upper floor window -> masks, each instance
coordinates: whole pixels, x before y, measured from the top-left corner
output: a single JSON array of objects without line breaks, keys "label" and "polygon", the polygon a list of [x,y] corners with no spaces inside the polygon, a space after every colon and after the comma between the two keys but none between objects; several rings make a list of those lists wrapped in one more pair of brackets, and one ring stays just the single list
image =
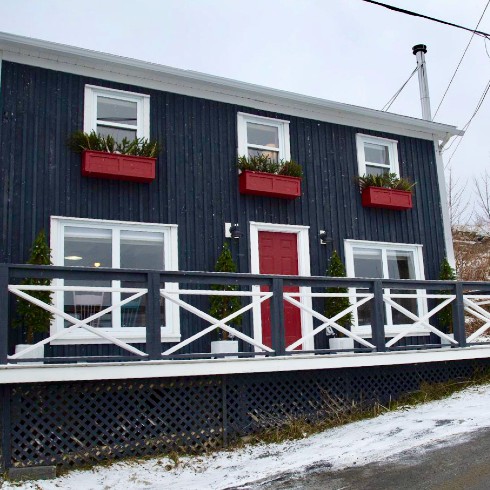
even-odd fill
[{"label": "upper floor window", "polygon": [[361,134],[357,134],[356,137],[359,171],[359,175],[380,175],[390,173],[394,173],[399,175],[399,171],[397,143],[398,141]]},{"label": "upper floor window", "polygon": [[277,162],[284,160],[290,160],[289,121],[275,119],[242,113],[238,113],[238,152],[240,156],[251,157],[261,155],[268,156],[272,161]]},{"label": "upper floor window", "polygon": [[138,138],[149,138],[149,105],[150,97],[147,95],[89,85],[85,85],[84,131],[88,133],[94,131],[102,136],[112,135],[118,143],[124,138],[131,140]]}]

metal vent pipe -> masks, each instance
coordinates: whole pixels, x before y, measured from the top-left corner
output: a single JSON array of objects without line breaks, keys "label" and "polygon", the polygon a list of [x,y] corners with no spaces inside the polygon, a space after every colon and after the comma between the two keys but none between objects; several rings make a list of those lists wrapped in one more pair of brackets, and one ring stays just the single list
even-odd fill
[{"label": "metal vent pipe", "polygon": [[419,86],[421,106],[422,110],[422,118],[426,120],[432,120],[430,102],[428,82],[426,65],[425,58],[425,53],[427,53],[427,46],[423,44],[413,46],[412,50],[417,59],[418,73]]}]

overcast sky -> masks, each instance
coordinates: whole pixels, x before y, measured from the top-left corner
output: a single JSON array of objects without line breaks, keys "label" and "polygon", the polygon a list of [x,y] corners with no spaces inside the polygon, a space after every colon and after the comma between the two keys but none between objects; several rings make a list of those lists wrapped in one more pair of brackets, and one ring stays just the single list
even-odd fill
[{"label": "overcast sky", "polygon": [[[381,109],[406,80],[417,63],[410,49],[421,42],[428,46],[427,63],[433,115],[472,33],[401,14],[358,0],[141,0],[137,2],[124,0],[85,0],[78,2],[63,0],[0,0],[0,31],[52,41],[235,79],[346,103]],[[475,36],[435,121],[463,127],[470,117],[490,77],[490,58],[482,38]],[[453,173],[463,181],[480,175],[490,164],[490,95],[475,118],[452,160]],[[488,0],[384,0],[388,3],[473,28],[477,23]],[[415,76],[391,108],[390,112],[421,117],[417,77]],[[490,6],[478,29],[490,33]],[[456,145],[443,154],[446,163]],[[486,46],[490,54],[490,40]]]}]

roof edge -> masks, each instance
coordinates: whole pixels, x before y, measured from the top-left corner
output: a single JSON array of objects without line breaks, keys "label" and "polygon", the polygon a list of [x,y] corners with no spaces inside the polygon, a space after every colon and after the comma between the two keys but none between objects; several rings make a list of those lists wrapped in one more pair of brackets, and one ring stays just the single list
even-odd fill
[{"label": "roof edge", "polygon": [[63,71],[69,71],[67,65],[92,67],[104,73],[108,79],[119,71],[125,74],[139,75],[140,80],[146,79],[178,87],[197,88],[206,91],[206,99],[221,100],[218,94],[230,97],[234,96],[260,104],[265,103],[293,109],[302,108],[314,113],[326,112],[330,114],[336,122],[345,119],[341,124],[359,126],[369,129],[369,121],[375,126],[385,126],[396,125],[418,133],[425,134],[428,139],[435,138],[444,139],[457,135],[461,136],[465,133],[454,126],[348,104],[295,93],[189,70],[180,69],[125,57],[23,36],[0,32],[0,51],[4,51],[4,58],[9,59],[6,53],[32,58],[38,58],[52,61],[63,65]]}]

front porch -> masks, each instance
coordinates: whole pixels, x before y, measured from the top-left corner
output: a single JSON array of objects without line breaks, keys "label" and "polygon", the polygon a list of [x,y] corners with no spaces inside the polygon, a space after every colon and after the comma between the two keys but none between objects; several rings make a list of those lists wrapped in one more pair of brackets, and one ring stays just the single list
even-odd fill
[{"label": "front porch", "polygon": [[[0,308],[4,313],[0,330],[0,394],[1,464],[4,469],[43,466],[73,467],[101,461],[179,451],[198,452],[227,446],[230,441],[274,427],[297,417],[311,421],[328,415],[332,403],[363,403],[366,407],[398,398],[402,394],[418,390],[421,384],[469,378],[490,368],[490,344],[484,334],[490,326],[490,284],[447,281],[422,281],[284,276],[55,267],[6,264],[0,267]],[[12,328],[17,296],[52,312],[51,330],[38,336],[36,344],[14,353],[19,331]],[[209,295],[239,295],[242,307],[224,318],[213,318],[209,313]],[[239,340],[239,352],[215,354],[209,350],[218,328],[234,335]],[[287,343],[284,301],[301,311],[301,337]],[[97,310],[83,314],[74,308],[73,293],[94,298],[102,294],[111,301],[99,301]],[[355,340],[353,348],[339,351],[329,348],[326,332],[329,327]],[[323,315],[325,297],[349,296],[351,305],[331,318]],[[451,304],[454,339],[443,333],[437,321],[437,313]],[[341,318],[351,312],[356,320],[370,316],[370,326],[355,324],[350,331],[339,324]],[[127,303],[138,317],[138,327],[122,327],[113,321],[125,317]],[[53,305],[35,299],[35,291],[53,291]],[[386,324],[385,317],[401,318],[395,311],[407,318],[406,323]],[[260,330],[265,322],[270,325],[270,342],[264,340]],[[224,292],[210,286],[219,284],[237,286],[237,290]],[[348,293],[325,293],[325,288],[348,287]],[[240,329],[230,323],[237,315],[243,316]],[[32,353],[44,345],[44,358],[35,358]],[[26,284],[28,278],[45,280],[44,285]]]},{"label": "front porch", "polygon": [[[0,271],[0,307],[5,313],[0,330],[0,384],[26,380],[53,381],[57,379],[113,379],[263,372],[403,364],[484,358],[490,351],[490,340],[485,335],[490,326],[490,283],[284,276],[195,272],[177,272],[18,265],[4,264]],[[17,297],[51,312],[53,316],[50,331],[37,336],[35,344],[14,349],[20,331],[12,328]],[[241,308],[222,319],[209,315],[209,298],[213,296],[235,296],[241,299]],[[223,330],[239,342],[238,352],[211,353],[211,344]],[[333,297],[348,297],[351,305],[329,319],[324,314],[324,302]],[[286,332],[291,308],[299,312],[302,333],[292,341]],[[450,307],[454,336],[448,336],[438,322],[438,313]],[[353,340],[352,348],[330,349],[328,339],[338,333]],[[51,291],[52,305],[35,298],[38,291]],[[76,298],[89,298],[92,305],[84,305],[85,310],[77,310]],[[341,326],[341,318],[352,314],[353,326],[349,329]],[[332,293],[325,290],[332,287],[347,288],[348,292]],[[129,313],[138,321],[130,325],[122,321]],[[44,285],[25,285],[31,279],[44,280]],[[219,291],[215,286],[233,286],[237,290]],[[40,358],[33,354],[44,347],[44,357]],[[243,319],[239,327],[231,323],[238,317]],[[385,318],[398,319],[387,326]],[[271,331],[264,339],[265,327]],[[368,317],[369,325],[360,325]]]}]

